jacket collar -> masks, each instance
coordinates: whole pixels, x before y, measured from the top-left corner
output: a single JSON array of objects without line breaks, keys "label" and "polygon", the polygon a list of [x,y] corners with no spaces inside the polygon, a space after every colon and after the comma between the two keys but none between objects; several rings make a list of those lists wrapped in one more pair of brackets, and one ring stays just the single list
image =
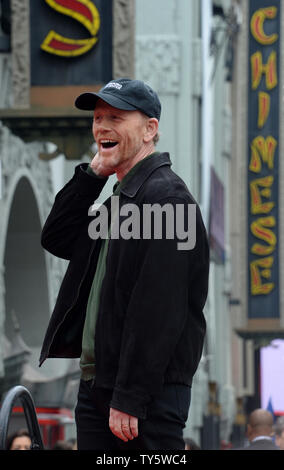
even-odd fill
[{"label": "jacket collar", "polygon": [[152,173],[154,171],[158,168],[162,166],[171,166],[171,162],[170,160],[169,153],[165,152],[158,155],[153,156],[153,158],[146,159],[143,163],[137,170],[127,183],[122,187],[120,192],[129,197],[135,197],[138,191],[144,183]]}]

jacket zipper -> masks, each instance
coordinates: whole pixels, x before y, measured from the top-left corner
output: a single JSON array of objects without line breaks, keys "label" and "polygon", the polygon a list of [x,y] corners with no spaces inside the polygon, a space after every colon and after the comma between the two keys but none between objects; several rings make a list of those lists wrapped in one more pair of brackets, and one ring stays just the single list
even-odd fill
[{"label": "jacket zipper", "polygon": [[93,244],[93,246],[90,252],[88,260],[87,266],[81,280],[79,285],[78,288],[76,297],[70,308],[66,311],[64,316],[63,318],[57,327],[53,335],[49,344],[49,347],[45,355],[45,356],[41,362],[40,365],[41,366],[49,354],[51,346],[56,335],[61,325],[62,325],[70,311],[72,310],[76,303],[79,297],[80,290],[89,268],[92,255],[95,248],[95,244]]}]

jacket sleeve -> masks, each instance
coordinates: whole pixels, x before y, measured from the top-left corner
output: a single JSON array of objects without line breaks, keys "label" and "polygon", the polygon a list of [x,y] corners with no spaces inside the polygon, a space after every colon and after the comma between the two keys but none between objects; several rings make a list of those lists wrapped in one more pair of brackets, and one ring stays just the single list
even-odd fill
[{"label": "jacket sleeve", "polygon": [[[192,250],[177,250],[177,238],[167,240],[164,234],[162,239],[146,240],[140,240],[139,275],[133,290],[126,315],[119,364],[119,369],[111,403],[112,407],[141,418],[145,418],[150,400],[161,391],[169,362],[182,335],[189,315],[189,299],[191,282],[199,272],[205,272],[208,261],[207,239],[201,217],[197,211],[196,245]],[[206,293],[199,306],[201,314],[206,297]]]},{"label": "jacket sleeve", "polygon": [[88,164],[82,164],[77,166],[73,177],[56,196],[54,204],[42,230],[41,241],[42,246],[48,251],[58,257],[69,260],[72,256],[73,248],[75,243],[82,228],[86,227],[90,219],[88,215],[88,209],[98,197],[102,190],[108,178],[97,177],[96,175],[86,171],[88,168]]}]

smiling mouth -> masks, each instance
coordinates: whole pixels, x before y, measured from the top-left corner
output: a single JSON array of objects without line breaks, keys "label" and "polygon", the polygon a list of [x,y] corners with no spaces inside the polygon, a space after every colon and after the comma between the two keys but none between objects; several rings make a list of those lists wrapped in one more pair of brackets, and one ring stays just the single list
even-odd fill
[{"label": "smiling mouth", "polygon": [[101,141],[101,144],[104,149],[107,149],[115,147],[118,143],[119,142],[107,140],[105,141]]}]

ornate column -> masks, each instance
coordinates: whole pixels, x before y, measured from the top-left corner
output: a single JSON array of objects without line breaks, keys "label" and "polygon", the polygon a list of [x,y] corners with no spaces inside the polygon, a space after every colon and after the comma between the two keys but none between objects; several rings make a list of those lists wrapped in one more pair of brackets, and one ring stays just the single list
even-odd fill
[{"label": "ornate column", "polygon": [[180,91],[180,83],[181,41],[179,37],[175,35],[143,35],[136,38],[136,73],[139,78],[149,84],[160,94],[178,95]]},{"label": "ornate column", "polygon": [[12,53],[12,82],[13,104],[13,108],[28,108],[30,100],[30,44],[29,25],[30,21],[29,0],[11,0],[12,36],[11,35]]},{"label": "ornate column", "polygon": [[134,0],[113,0],[113,78],[125,77],[132,78],[134,77],[134,55],[135,33],[135,9]]}]

